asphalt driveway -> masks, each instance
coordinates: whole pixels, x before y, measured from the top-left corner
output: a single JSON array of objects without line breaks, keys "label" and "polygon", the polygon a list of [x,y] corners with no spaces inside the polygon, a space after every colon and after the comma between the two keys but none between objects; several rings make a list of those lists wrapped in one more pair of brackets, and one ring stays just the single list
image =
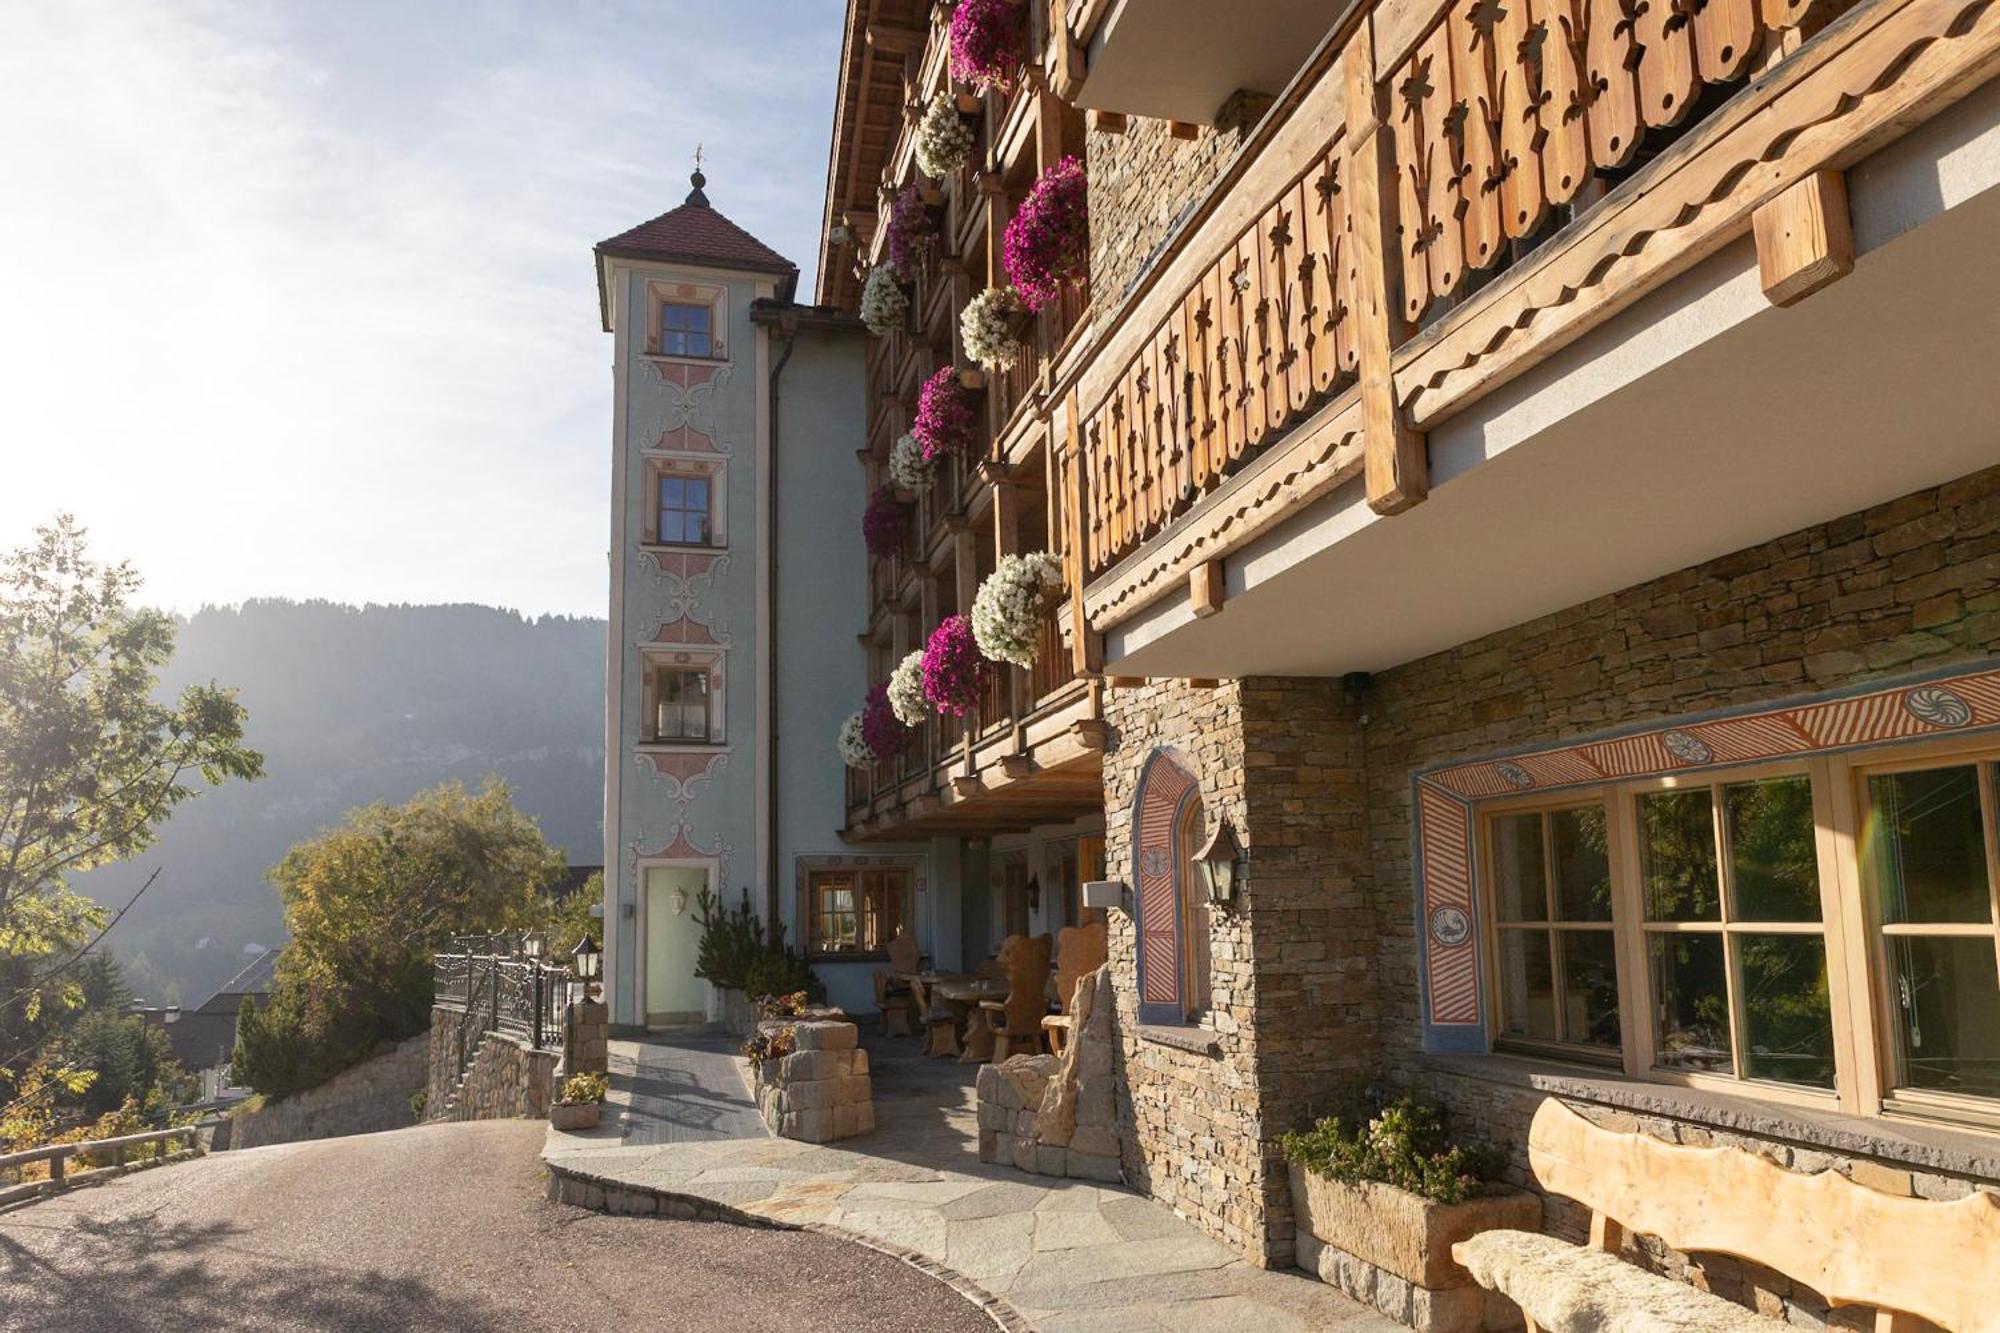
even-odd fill
[{"label": "asphalt driveway", "polygon": [[900,1333],[993,1333],[993,1321],[950,1289],[894,1258],[821,1235],[646,1218],[609,1217],[547,1202],[538,1156],[546,1127],[538,1121],[504,1121],[421,1127],[380,1134],[226,1153],[153,1170],[0,1214],[0,1329],[108,1333],[158,1329],[463,1330],[710,1330],[747,1333],[811,1330],[896,1330]]}]

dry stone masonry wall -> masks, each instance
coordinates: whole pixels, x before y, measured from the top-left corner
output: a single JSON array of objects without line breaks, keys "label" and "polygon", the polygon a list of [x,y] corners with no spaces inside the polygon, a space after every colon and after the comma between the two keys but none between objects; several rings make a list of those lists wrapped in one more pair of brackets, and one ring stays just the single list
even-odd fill
[{"label": "dry stone masonry wall", "polygon": [[231,1149],[375,1132],[405,1127],[417,1122],[411,1099],[424,1088],[429,1037],[420,1035],[335,1076],[325,1084],[232,1118],[229,1139]]},{"label": "dry stone masonry wall", "polygon": [[1062,1055],[1017,1056],[999,1064],[981,1065],[977,1080],[980,1161],[1013,1165],[1034,1174],[1116,1183],[1121,1180],[1114,1083],[1113,986],[1108,965],[1084,977],[1077,986],[1072,1036]]},{"label": "dry stone masonry wall", "polygon": [[858,1048],[858,1029],[851,1021],[765,1020],[758,1032],[773,1035],[790,1030],[793,1050],[788,1054],[764,1059],[753,1076],[756,1101],[766,1125],[778,1136],[813,1143],[831,1142],[873,1132],[875,1126],[872,1085],[867,1052]]}]

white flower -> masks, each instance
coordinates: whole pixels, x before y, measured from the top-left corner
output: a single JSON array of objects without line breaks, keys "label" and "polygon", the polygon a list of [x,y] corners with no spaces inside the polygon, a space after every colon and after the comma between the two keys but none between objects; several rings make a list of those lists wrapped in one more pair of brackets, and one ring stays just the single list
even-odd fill
[{"label": "white flower", "polygon": [[929,484],[935,464],[924,459],[922,447],[912,434],[905,433],[893,445],[888,464],[888,471],[892,480],[898,487],[913,491],[920,490]]},{"label": "white flower", "polygon": [[863,737],[862,714],[856,711],[843,723],[838,736],[838,749],[842,759],[849,767],[868,768],[875,764],[875,756]]},{"label": "white flower", "polygon": [[903,326],[909,307],[908,297],[887,265],[883,264],[871,269],[864,287],[860,304],[860,316],[870,331],[879,337]]},{"label": "white flower", "polygon": [[1061,593],[1063,578],[1060,560],[1048,552],[1002,557],[993,573],[982,582],[973,601],[971,616],[974,637],[982,654],[991,660],[1032,667],[1039,644],[1042,614],[1050,600]]},{"label": "white flower", "polygon": [[915,154],[919,167],[931,177],[942,178],[959,171],[971,155],[975,136],[958,111],[955,97],[948,88],[932,99],[916,129]]},{"label": "white flower", "polygon": [[968,303],[961,317],[961,335],[966,354],[987,369],[1005,369],[1014,365],[1019,358],[1023,341],[1021,330],[1029,309],[1012,287],[987,289]]},{"label": "white flower", "polygon": [[930,706],[924,693],[922,666],[924,653],[919,649],[907,655],[892,672],[887,683],[887,697],[894,714],[904,725],[913,727],[922,724],[927,718]]}]

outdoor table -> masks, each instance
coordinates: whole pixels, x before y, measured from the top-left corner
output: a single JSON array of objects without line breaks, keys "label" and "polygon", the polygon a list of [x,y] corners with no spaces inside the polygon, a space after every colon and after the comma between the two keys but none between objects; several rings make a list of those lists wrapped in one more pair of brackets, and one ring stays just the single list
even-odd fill
[{"label": "outdoor table", "polygon": [[1005,980],[971,979],[941,982],[936,988],[936,994],[951,1006],[965,1027],[964,1052],[960,1057],[960,1063],[982,1063],[990,1060],[993,1052],[993,1034],[980,1019],[978,1006],[981,1001],[991,999],[1005,999],[1011,988]]}]

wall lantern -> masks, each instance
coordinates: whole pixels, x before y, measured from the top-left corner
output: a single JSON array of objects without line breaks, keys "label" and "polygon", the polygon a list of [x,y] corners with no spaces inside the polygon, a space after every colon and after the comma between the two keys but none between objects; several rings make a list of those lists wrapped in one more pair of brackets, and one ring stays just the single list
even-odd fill
[{"label": "wall lantern", "polygon": [[1194,860],[1212,903],[1227,903],[1234,899],[1238,888],[1240,851],[1227,818],[1219,818],[1207,843],[1196,853]]},{"label": "wall lantern", "polygon": [[1084,881],[1081,892],[1083,907],[1089,909],[1111,910],[1122,908],[1125,886],[1122,881],[1108,880]]},{"label": "wall lantern", "polygon": [[600,976],[602,957],[601,951],[593,939],[587,933],[579,942],[573,951],[572,956],[574,971],[578,979],[588,982],[597,980]]}]

